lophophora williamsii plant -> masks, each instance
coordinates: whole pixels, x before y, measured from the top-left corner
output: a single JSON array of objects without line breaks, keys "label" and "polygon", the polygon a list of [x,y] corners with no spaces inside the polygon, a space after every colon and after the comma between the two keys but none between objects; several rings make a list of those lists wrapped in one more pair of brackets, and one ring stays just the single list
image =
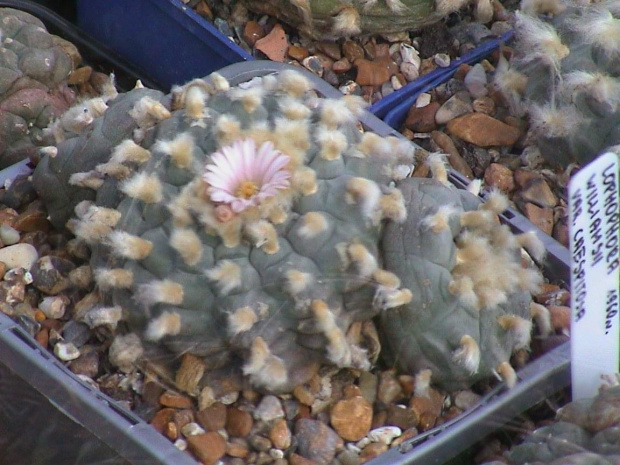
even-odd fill
[{"label": "lophophora williamsii plant", "polygon": [[495,191],[484,204],[474,194],[451,186],[440,156],[428,157],[434,178],[408,178],[416,153],[409,141],[364,130],[359,120],[364,108],[358,97],[346,96],[338,100],[320,98],[304,75],[289,69],[233,88],[218,73],[174,89],[170,95],[141,87],[118,96],[86,130],[58,144],[56,157],[45,157],[34,172],[34,182],[54,225],[72,230],[78,242],[89,245],[96,288],[81,313],[92,326],[104,312],[119,329],[110,350],[111,360],[124,370],[132,370],[147,350],[155,345],[199,364],[176,381],[182,389],[196,395],[204,386],[207,372],[222,367],[239,370],[256,389],[283,393],[308,380],[324,365],[369,370],[377,357],[377,338],[359,329],[359,322],[377,323],[387,362],[410,374],[425,370],[426,380],[449,387],[463,387],[495,374],[511,385],[517,380],[508,359],[515,350],[528,347],[534,317],[548,329],[546,309],[532,302],[531,294],[541,282],[541,273],[524,258],[524,246],[539,261],[545,252],[534,234],[515,235],[497,220],[508,201]]},{"label": "lophophora williamsii plant", "polygon": [[419,29],[437,23],[450,14],[470,4],[474,4],[474,16],[477,21],[484,23],[491,21],[494,12],[491,0],[355,0],[351,1],[331,0],[242,0],[244,5],[250,10],[263,14],[270,14],[288,23],[304,34],[317,39],[336,39],[364,34],[387,34]]},{"label": "lophophora williamsii plant", "polygon": [[85,100],[79,99],[68,83],[69,76],[81,60],[75,46],[60,37],[50,34],[39,19],[25,12],[10,8],[0,8],[0,169],[28,158],[36,160],[42,147],[48,147],[65,137],[65,133],[77,134],[105,110],[105,101],[115,96],[116,92],[112,81],[102,86],[102,96]]},{"label": "lophophora williamsii plant", "polygon": [[528,1],[523,3],[523,12],[516,12],[516,53],[509,65],[505,61],[498,68],[494,83],[505,95],[516,113],[528,113],[531,130],[531,142],[538,146],[542,155],[547,161],[565,167],[572,163],[585,164],[607,149],[620,144],[620,4],[616,1],[604,1],[586,5],[582,2]]},{"label": "lophophora williamsii plant", "polygon": [[560,465],[564,464],[587,465],[598,465],[617,464],[620,460],[620,410],[618,406],[620,398],[620,386],[616,385],[601,390],[595,397],[576,400],[559,409],[556,415],[555,422],[537,429],[525,438],[523,442],[505,453],[502,461],[487,462],[486,465],[497,465],[501,464],[522,465],[533,463]]}]

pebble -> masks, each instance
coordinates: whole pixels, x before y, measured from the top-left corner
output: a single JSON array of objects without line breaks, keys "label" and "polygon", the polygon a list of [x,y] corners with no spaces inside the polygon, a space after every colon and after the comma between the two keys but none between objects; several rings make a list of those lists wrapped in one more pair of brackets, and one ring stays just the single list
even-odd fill
[{"label": "pebble", "polygon": [[166,407],[170,407],[180,409],[187,409],[192,408],[193,404],[192,400],[188,397],[172,391],[167,391],[163,392],[159,399],[160,404]]},{"label": "pebble", "polygon": [[285,414],[280,401],[276,396],[272,395],[265,395],[259,404],[254,411],[253,414],[254,419],[261,421],[267,422],[281,418],[284,418]]},{"label": "pebble", "polygon": [[206,432],[206,433],[194,435],[187,437],[188,449],[205,465],[213,465],[226,454],[226,441],[221,435],[215,432]]},{"label": "pebble", "polygon": [[287,423],[285,419],[276,420],[269,433],[269,438],[272,443],[274,447],[284,450],[289,448],[291,444],[292,438],[292,433],[289,428]]},{"label": "pebble", "polygon": [[58,342],[54,347],[54,353],[60,360],[65,361],[69,361],[77,359],[81,354],[79,349],[72,343]]},{"label": "pebble", "polygon": [[114,306],[112,307],[96,307],[88,311],[84,316],[83,321],[91,328],[95,328],[101,326],[107,326],[113,330],[117,327],[118,322],[122,319],[122,308],[118,306]]},{"label": "pebble", "polygon": [[328,465],[335,457],[337,448],[341,445],[342,439],[329,427],[323,423],[317,420],[307,419],[299,419],[295,425],[295,435],[298,445],[298,453],[304,457],[311,460],[319,465]]},{"label": "pebble", "polygon": [[558,200],[546,181],[541,178],[532,178],[525,183],[521,189],[519,196],[523,201],[533,203],[538,206],[544,208],[544,207],[553,208],[558,204]]},{"label": "pebble", "polygon": [[83,323],[74,320],[70,320],[62,327],[62,336],[65,341],[73,343],[76,347],[80,347],[84,345],[88,340],[91,336],[91,332],[87,325]]},{"label": "pebble", "polygon": [[469,390],[458,391],[454,397],[454,405],[462,410],[466,410],[470,408],[476,404],[480,400],[481,396]]},{"label": "pebble", "polygon": [[370,444],[363,449],[359,455],[360,463],[364,463],[373,459],[377,457],[388,450],[388,446],[386,444],[378,442]]},{"label": "pebble", "polygon": [[392,403],[403,395],[402,389],[397,379],[393,370],[380,372],[377,390],[377,400],[387,405]]},{"label": "pebble", "polygon": [[299,62],[300,62],[309,56],[309,51],[305,48],[300,46],[294,45],[289,45],[288,49],[287,50],[287,55],[291,58]]},{"label": "pebble", "polygon": [[[190,422],[183,426],[181,429],[182,434],[186,437],[203,434],[206,432],[198,423],[194,422]],[[174,409],[173,412],[174,414]]]},{"label": "pebble", "polygon": [[33,284],[37,289],[46,294],[52,295],[56,295],[68,288],[71,284],[67,276],[69,272],[75,268],[73,262],[59,257],[47,255],[37,260],[30,269],[33,277]]},{"label": "pebble", "polygon": [[464,84],[474,99],[486,96],[488,94],[487,83],[487,77],[486,72],[482,64],[477,63],[468,71],[464,79]]},{"label": "pebble", "polygon": [[246,23],[244,27],[243,36],[244,39],[249,46],[254,46],[259,39],[265,37],[265,31],[262,26],[255,21],[251,20]]},{"label": "pebble", "polygon": [[267,452],[272,446],[271,441],[267,438],[258,434],[253,434],[247,438],[249,442],[254,449],[260,452]]},{"label": "pebble", "polygon": [[511,146],[518,140],[521,135],[521,131],[492,117],[482,113],[469,113],[451,120],[447,123],[446,128],[449,133],[465,141],[480,147],[503,146]]},{"label": "pebble", "polygon": [[29,244],[23,243],[20,243],[0,248],[0,262],[5,263],[8,269],[17,268],[23,268],[27,270],[30,270],[39,257],[36,248]]},{"label": "pebble", "polygon": [[417,426],[419,418],[415,411],[405,406],[397,404],[388,405],[386,421],[388,425],[396,426],[402,429],[406,429]]},{"label": "pebble", "polygon": [[250,453],[249,443],[243,438],[232,438],[227,442],[226,453],[227,455],[232,457],[243,458],[247,457]]},{"label": "pebble", "polygon": [[420,74],[419,67],[412,63],[406,62],[402,62],[399,66],[400,71],[408,82],[412,82],[418,78]]},{"label": "pebble", "polygon": [[461,91],[456,93],[440,106],[435,115],[435,120],[437,124],[445,124],[454,119],[464,114],[473,112],[473,107],[469,93]]},{"label": "pebble", "polygon": [[422,133],[427,133],[436,129],[437,125],[435,121],[435,116],[440,106],[438,102],[433,102],[423,107],[417,107],[414,105],[410,107],[405,120],[404,126],[412,131]]},{"label": "pebble", "polygon": [[95,378],[99,371],[99,361],[100,359],[99,354],[96,350],[92,350],[85,353],[83,353],[77,358],[70,363],[69,367],[72,372],[78,375],[82,375],[86,376],[90,378]]},{"label": "pebble", "polygon": [[208,431],[218,431],[225,428],[227,419],[227,409],[225,405],[219,402],[215,402],[210,406],[200,410],[196,414],[196,419],[198,423]]},{"label": "pebble", "polygon": [[535,225],[548,235],[551,235],[553,231],[554,219],[553,209],[545,207],[540,207],[532,203],[528,202],[521,206],[521,210],[526,217]]},{"label": "pebble", "polygon": [[230,436],[243,437],[247,436],[252,429],[254,422],[251,414],[247,412],[234,407],[229,407],[227,411],[225,428]]},{"label": "pebble", "polygon": [[394,426],[387,426],[383,427],[374,429],[368,433],[367,437],[373,442],[378,442],[382,443],[386,445],[390,445],[393,440],[398,437],[403,433],[400,427]]},{"label": "pebble", "polygon": [[65,313],[69,301],[68,297],[64,296],[48,296],[43,298],[39,304],[38,307],[45,315],[48,318],[55,319],[59,319],[63,317]]},{"label": "pebble", "polygon": [[321,60],[317,56],[311,55],[313,56],[309,56],[302,61],[302,65],[307,69],[321,78],[323,76],[324,70]]},{"label": "pebble", "polygon": [[287,50],[289,46],[285,32],[280,24],[276,23],[271,31],[265,36],[257,40],[255,44],[256,49],[262,52],[270,59],[277,62],[283,62],[285,59]]},{"label": "pebble", "polygon": [[0,224],[0,240],[5,246],[9,246],[18,243],[20,239],[20,233],[14,228],[9,225],[5,224]]},{"label": "pebble", "polygon": [[485,171],[484,178],[486,185],[497,188],[503,193],[507,194],[513,191],[515,187],[515,183],[512,170],[501,164],[497,163],[491,163]]},{"label": "pebble", "polygon": [[450,66],[451,60],[449,55],[445,53],[436,53],[433,58],[436,64],[441,68],[446,68]]},{"label": "pebble", "polygon": [[379,86],[389,81],[391,77],[398,69],[396,65],[393,61],[384,59],[380,60],[369,60],[362,58],[358,58],[353,62],[357,69],[356,81],[361,86]]},{"label": "pebble", "polygon": [[424,93],[420,93],[416,99],[415,105],[417,108],[421,108],[426,106],[430,104],[431,102],[431,96],[429,93],[423,92]]},{"label": "pebble", "polygon": [[332,407],[330,415],[330,424],[339,435],[344,439],[348,441],[358,441],[368,433],[372,425],[373,413],[372,405],[362,397],[358,396],[349,399],[345,399],[338,402]]}]

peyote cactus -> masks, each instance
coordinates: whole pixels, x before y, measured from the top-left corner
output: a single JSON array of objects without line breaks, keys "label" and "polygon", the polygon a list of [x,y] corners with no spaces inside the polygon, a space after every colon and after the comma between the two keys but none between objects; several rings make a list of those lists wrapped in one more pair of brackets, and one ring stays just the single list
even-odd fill
[{"label": "peyote cactus", "polygon": [[[308,36],[320,39],[334,39],[364,34],[378,34],[399,33],[403,31],[418,29],[438,22],[446,16],[472,2],[468,0],[359,0],[352,1],[328,0],[269,0],[265,1],[243,0],[248,9],[280,18]],[[492,3],[488,0],[476,0],[475,16],[478,21],[487,22],[491,20],[493,13]]]},{"label": "peyote cactus", "polygon": [[482,205],[475,195],[450,186],[443,163],[435,155],[429,158],[436,179],[408,178],[416,149],[406,140],[363,131],[358,119],[363,109],[358,97],[347,96],[337,100],[319,98],[301,73],[288,70],[233,89],[218,73],[175,89],[170,96],[139,87],[111,101],[108,110],[81,134],[59,144],[57,156],[42,159],[33,180],[55,226],[68,228],[92,249],[91,261],[100,302],[91,309],[113,308],[135,334],[117,336],[111,350],[128,370],[141,353],[135,333],[145,342],[162,342],[175,354],[190,353],[203,358],[203,365],[192,382],[183,381],[183,389],[196,393],[202,372],[225,365],[241,369],[255,387],[274,392],[287,391],[310,378],[322,364],[369,369],[374,358],[352,326],[380,315],[379,325],[395,365],[411,372],[430,368],[432,379],[449,386],[466,386],[495,372],[512,384],[515,374],[508,361],[513,350],[529,345],[532,314],[545,316],[527,293],[540,283],[539,271],[522,266],[521,246],[530,246],[539,257],[540,245],[532,234],[514,235],[496,219],[508,202],[496,192]]},{"label": "peyote cactus", "polygon": [[[620,397],[620,386],[614,386],[601,391],[597,396],[572,402],[558,410],[555,423],[537,429],[520,444],[515,446],[504,455],[510,465],[524,465],[529,463],[574,464],[592,465],[615,464],[620,461],[620,411],[618,404]],[[485,465],[505,464],[505,461],[493,461]]]},{"label": "peyote cactus", "polygon": [[50,145],[43,130],[54,120],[66,111],[75,101],[75,94],[67,87],[67,79],[74,65],[70,56],[65,49],[65,41],[48,33],[40,20],[27,13],[9,8],[0,8],[0,168],[6,167],[21,160],[35,155],[39,146]]},{"label": "peyote cactus", "polygon": [[566,167],[571,163],[585,164],[607,148],[620,144],[620,9],[617,2],[602,2],[584,6],[577,3],[541,2],[527,2],[527,11],[532,14],[543,13],[552,14],[553,18],[548,21],[523,13],[516,14],[517,53],[511,61],[510,70],[505,63],[498,69],[495,81],[511,103],[515,111],[529,112],[532,140],[546,160]]}]

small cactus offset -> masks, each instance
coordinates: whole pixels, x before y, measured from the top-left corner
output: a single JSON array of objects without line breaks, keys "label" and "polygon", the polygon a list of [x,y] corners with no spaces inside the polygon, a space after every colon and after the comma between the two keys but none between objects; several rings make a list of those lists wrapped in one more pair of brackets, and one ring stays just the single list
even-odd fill
[{"label": "small cactus offset", "polygon": [[[572,163],[585,164],[610,147],[620,144],[620,9],[617,2],[599,2],[586,6],[573,2],[565,3],[555,2],[523,1],[524,13],[516,13],[516,53],[509,68],[504,61],[499,68],[494,82],[504,94],[516,112],[528,112],[533,143],[537,145],[546,161],[565,167]],[[541,19],[538,14],[552,16],[549,20]]]},{"label": "small cactus offset", "polygon": [[270,14],[288,23],[304,34],[317,39],[335,39],[363,34],[386,34],[419,29],[441,21],[445,16],[460,9],[470,3],[475,3],[476,18],[485,22],[489,21],[493,13],[493,8],[490,0],[398,0],[356,0],[352,1],[330,0],[242,0],[248,9],[263,14]]},{"label": "small cactus offset", "polygon": [[[429,157],[436,179],[408,179],[416,150],[408,141],[363,130],[359,120],[363,107],[359,98],[347,96],[337,100],[319,98],[301,73],[285,71],[233,88],[218,73],[177,88],[169,95],[139,87],[110,101],[108,110],[85,131],[59,144],[57,156],[44,158],[35,171],[34,182],[55,226],[67,226],[80,241],[89,245],[100,307],[114,307],[145,344],[162,343],[176,354],[190,353],[203,359],[203,370],[235,366],[257,388],[275,392],[288,391],[311,378],[323,364],[369,370],[377,352],[352,327],[376,319],[394,364],[409,373],[429,369],[437,383],[464,386],[496,373],[512,384],[515,374],[507,361],[514,350],[528,345],[532,314],[539,315],[528,294],[541,280],[539,273],[522,266],[521,246],[530,247],[540,256],[540,246],[531,233],[516,237],[496,219],[508,203],[495,192],[484,205],[474,195],[449,185],[443,162],[436,156]],[[141,355],[137,337],[118,335],[111,349],[127,368]],[[200,388],[198,375],[191,386],[182,386],[191,393]],[[133,355],[123,357],[123,346]]]},{"label": "small cactus offset", "polygon": [[591,465],[619,463],[620,457],[620,410],[618,406],[620,399],[620,385],[604,388],[597,396],[571,402],[558,410],[554,423],[539,428],[524,439],[523,443],[515,446],[504,454],[505,460],[489,462],[485,465],[496,465],[507,463],[511,465],[523,465],[531,463]]}]

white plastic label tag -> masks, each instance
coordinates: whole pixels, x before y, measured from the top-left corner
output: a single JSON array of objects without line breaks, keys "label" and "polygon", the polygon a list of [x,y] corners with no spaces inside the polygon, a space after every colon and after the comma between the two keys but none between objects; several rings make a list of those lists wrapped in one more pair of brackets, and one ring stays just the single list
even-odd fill
[{"label": "white plastic label tag", "polygon": [[612,153],[605,153],[578,172],[571,181],[569,187],[571,270],[571,305],[572,309],[571,340],[572,400],[595,396],[601,383],[601,375],[617,373],[619,369],[619,314],[620,310],[619,287],[620,274],[619,241],[619,163],[618,156]]}]

